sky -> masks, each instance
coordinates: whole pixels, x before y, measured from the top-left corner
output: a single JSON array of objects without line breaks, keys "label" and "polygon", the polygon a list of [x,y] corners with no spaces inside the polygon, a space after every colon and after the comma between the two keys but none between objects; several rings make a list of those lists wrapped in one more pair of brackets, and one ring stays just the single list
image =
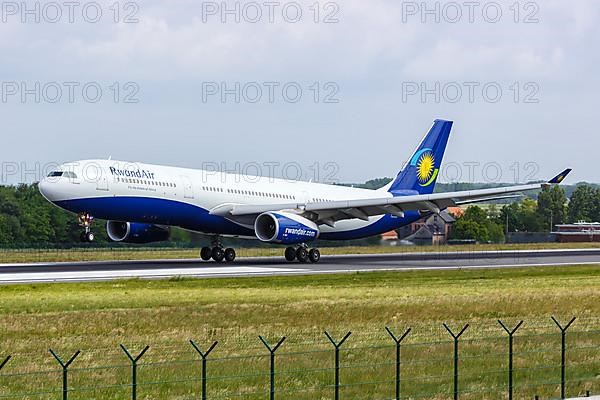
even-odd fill
[{"label": "sky", "polygon": [[600,3],[594,0],[563,1],[433,2],[387,0],[211,2],[189,0],[110,2],[2,2],[0,29],[0,113],[2,145],[0,149],[1,183],[33,182],[58,163],[91,158],[105,158],[331,182],[359,182],[398,173],[436,117],[455,121],[439,181],[516,182],[549,178],[568,166],[575,169],[567,182],[600,181],[596,158],[600,144],[597,128],[600,48]]}]

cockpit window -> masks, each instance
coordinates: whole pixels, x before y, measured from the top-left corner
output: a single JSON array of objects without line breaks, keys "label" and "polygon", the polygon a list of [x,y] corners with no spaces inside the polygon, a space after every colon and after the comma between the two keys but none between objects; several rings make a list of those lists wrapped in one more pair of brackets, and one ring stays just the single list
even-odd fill
[{"label": "cockpit window", "polygon": [[48,174],[48,177],[64,177],[72,179],[77,179],[77,175],[74,172],[70,171],[53,171]]}]

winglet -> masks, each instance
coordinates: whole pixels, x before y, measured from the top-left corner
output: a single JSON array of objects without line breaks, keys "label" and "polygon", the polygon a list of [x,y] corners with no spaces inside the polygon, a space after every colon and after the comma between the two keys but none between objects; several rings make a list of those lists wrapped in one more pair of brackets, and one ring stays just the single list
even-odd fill
[{"label": "winglet", "polygon": [[573,169],[567,168],[569,169],[566,169],[562,172],[547,182],[550,184],[560,184],[572,170]]}]

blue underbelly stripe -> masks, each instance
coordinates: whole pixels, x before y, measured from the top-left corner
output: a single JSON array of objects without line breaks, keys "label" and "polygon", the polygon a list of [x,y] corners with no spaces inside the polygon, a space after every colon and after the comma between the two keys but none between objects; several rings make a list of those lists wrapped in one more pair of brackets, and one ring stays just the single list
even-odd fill
[{"label": "blue underbelly stripe", "polygon": [[159,224],[177,226],[194,231],[210,233],[225,233],[233,235],[254,236],[254,231],[234,223],[220,216],[212,215],[206,210],[198,206],[178,201],[165,199],[141,197],[100,197],[96,198],[84,198],[56,202],[59,206],[73,212],[86,212],[101,219]]},{"label": "blue underbelly stripe", "polygon": [[[99,219],[158,224],[176,226],[193,231],[229,235],[254,236],[254,230],[243,227],[223,217],[209,214],[208,210],[195,205],[175,200],[143,197],[114,196],[112,197],[99,197],[65,200],[55,202],[58,206],[75,213],[86,212]],[[319,239],[330,240],[348,240],[368,237],[389,231],[411,223],[419,219],[419,215],[417,211],[409,212],[402,218],[386,215],[370,225],[354,230],[335,232],[324,232],[320,234]]]}]

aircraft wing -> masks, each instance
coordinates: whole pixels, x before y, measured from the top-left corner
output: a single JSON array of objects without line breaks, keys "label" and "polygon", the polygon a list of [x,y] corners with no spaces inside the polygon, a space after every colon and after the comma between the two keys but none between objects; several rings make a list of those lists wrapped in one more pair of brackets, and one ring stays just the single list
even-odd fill
[{"label": "aircraft wing", "polygon": [[437,213],[448,207],[478,202],[518,197],[518,193],[539,189],[545,186],[557,184],[561,182],[571,170],[568,169],[547,182],[496,188],[417,195],[321,202],[254,205],[225,205],[212,209],[210,213],[234,218],[256,216],[264,212],[272,211],[293,210],[305,213],[311,213],[312,218],[319,224],[325,224],[331,226],[337,221],[345,219],[357,219],[367,220],[371,216],[387,214],[403,216],[404,211],[415,210],[422,210]]}]

